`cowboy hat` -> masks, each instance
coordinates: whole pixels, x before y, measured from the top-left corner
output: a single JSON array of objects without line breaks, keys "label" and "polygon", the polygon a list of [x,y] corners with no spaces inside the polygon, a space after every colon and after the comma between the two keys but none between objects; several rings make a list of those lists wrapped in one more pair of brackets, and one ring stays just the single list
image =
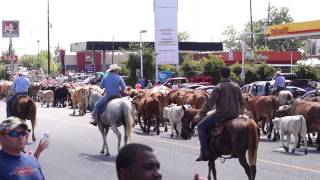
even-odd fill
[{"label": "cowboy hat", "polygon": [[281,73],[281,71],[276,71],[278,72],[274,73],[280,75]]},{"label": "cowboy hat", "polygon": [[108,67],[110,68],[106,71],[109,72],[116,70],[121,70],[121,67],[116,64],[112,64]]}]

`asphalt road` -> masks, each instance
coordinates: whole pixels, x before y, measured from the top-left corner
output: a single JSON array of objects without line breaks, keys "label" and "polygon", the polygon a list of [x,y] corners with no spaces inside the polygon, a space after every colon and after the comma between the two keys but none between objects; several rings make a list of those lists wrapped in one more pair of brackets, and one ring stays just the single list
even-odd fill
[{"label": "asphalt road", "polygon": [[[102,139],[98,129],[88,123],[91,116],[90,112],[84,116],[71,116],[72,110],[68,108],[49,108],[38,106],[38,114],[36,130],[37,141],[28,145],[26,149],[34,151],[39,141],[44,133],[50,133],[50,147],[41,154],[40,161],[44,174],[48,180],[85,180],[89,179],[96,180],[116,180],[115,157],[117,153],[116,146],[117,143],[116,136],[109,130],[108,143],[111,156],[107,157],[99,153],[102,146]],[[169,132],[158,135],[153,134],[149,135],[142,134],[139,127],[135,126],[132,138],[132,142],[144,143],[153,147],[157,156],[161,163],[160,171],[164,180],[182,180],[193,179],[194,174],[198,173],[206,177],[207,175],[207,163],[194,161],[199,152],[199,143],[197,137],[193,137],[191,140],[171,139]],[[258,151],[257,174],[256,179],[261,180],[318,180],[320,176],[320,153],[313,148],[309,148],[309,154],[305,156],[302,149],[297,150],[296,155],[285,153],[280,146],[280,142],[271,142],[262,136],[259,146]],[[217,175],[219,180],[231,180],[248,179],[243,169],[240,165],[237,159],[227,160],[223,163],[219,159],[216,161]],[[1,118],[5,118],[5,103],[1,100],[0,105]]]}]

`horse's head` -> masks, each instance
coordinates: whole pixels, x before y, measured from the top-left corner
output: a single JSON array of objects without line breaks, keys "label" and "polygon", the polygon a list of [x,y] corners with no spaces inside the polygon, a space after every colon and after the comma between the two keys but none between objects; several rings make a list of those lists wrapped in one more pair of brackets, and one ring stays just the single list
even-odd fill
[{"label": "horse's head", "polygon": [[199,110],[192,108],[187,108],[184,106],[186,105],[182,106],[184,113],[181,119],[182,128],[181,129],[181,134],[180,134],[183,139],[190,139],[192,134],[193,134],[194,130],[194,128],[196,124],[193,120],[195,116],[198,112]]}]

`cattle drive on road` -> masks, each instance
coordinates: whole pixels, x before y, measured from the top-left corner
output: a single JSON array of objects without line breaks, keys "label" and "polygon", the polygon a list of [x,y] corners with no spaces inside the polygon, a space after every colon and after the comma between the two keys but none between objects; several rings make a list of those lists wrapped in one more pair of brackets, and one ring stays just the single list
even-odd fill
[{"label": "cattle drive on road", "polygon": [[[214,160],[218,157],[228,155],[239,158],[240,163],[243,167],[249,179],[254,179],[256,171],[257,151],[260,135],[260,130],[271,138],[274,125],[276,130],[280,131],[283,136],[285,130],[289,125],[294,127],[289,131],[296,136],[306,137],[302,129],[295,129],[299,125],[287,123],[277,124],[278,119],[288,116],[302,115],[306,123],[306,130],[308,135],[309,147],[312,141],[310,133],[317,133],[317,147],[319,147],[320,117],[320,105],[319,98],[305,98],[306,100],[295,99],[290,91],[281,91],[278,96],[267,95],[265,96],[256,96],[250,93],[243,93],[245,108],[241,111],[249,116],[249,118],[240,117],[233,120],[228,120],[217,134],[212,135],[215,139],[215,144],[211,144],[221,153],[218,156],[210,160],[209,167],[215,179],[216,175]],[[176,133],[176,139],[190,139],[194,136],[196,129],[196,124],[192,122],[192,118],[199,110],[210,96],[208,92],[204,90],[188,89],[172,89],[165,87],[155,87],[152,89],[142,89],[138,90],[131,87],[127,87],[124,93],[129,97],[118,98],[111,101],[106,108],[98,125],[100,131],[103,138],[103,144],[101,152],[110,155],[106,139],[108,131],[111,128],[116,135],[118,140],[117,149],[120,149],[121,135],[117,128],[123,124],[125,130],[124,138],[125,144],[129,141],[132,130],[132,126],[137,123],[143,134],[151,134],[158,135],[167,131],[167,124],[171,125],[170,137],[174,138],[174,129]],[[76,117],[85,115],[104,92],[99,87],[92,85],[67,83],[54,85],[49,87],[38,83],[32,83],[30,95],[35,101],[39,101],[45,103],[50,108],[50,102],[56,107],[65,107],[72,102],[70,113]],[[0,90],[1,97],[6,97],[10,92],[10,82],[0,83]],[[25,115],[25,119],[31,119],[33,125],[36,121],[35,114],[30,113],[31,109],[29,114]],[[246,156],[248,151],[249,163],[247,163]],[[277,134],[274,130],[274,140],[276,140]],[[20,99],[21,101],[30,103],[30,101]],[[80,113],[75,113],[77,108]],[[227,143],[220,144],[222,141]],[[305,146],[305,152],[308,152]]]}]

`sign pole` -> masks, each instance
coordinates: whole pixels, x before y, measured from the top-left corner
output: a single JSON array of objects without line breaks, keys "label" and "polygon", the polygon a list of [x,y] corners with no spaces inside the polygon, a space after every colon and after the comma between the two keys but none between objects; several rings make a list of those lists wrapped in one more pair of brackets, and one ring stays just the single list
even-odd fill
[{"label": "sign pole", "polygon": [[13,54],[12,51],[12,37],[9,37],[9,58],[11,69],[11,73],[13,76],[14,72],[14,67],[12,55]]}]

